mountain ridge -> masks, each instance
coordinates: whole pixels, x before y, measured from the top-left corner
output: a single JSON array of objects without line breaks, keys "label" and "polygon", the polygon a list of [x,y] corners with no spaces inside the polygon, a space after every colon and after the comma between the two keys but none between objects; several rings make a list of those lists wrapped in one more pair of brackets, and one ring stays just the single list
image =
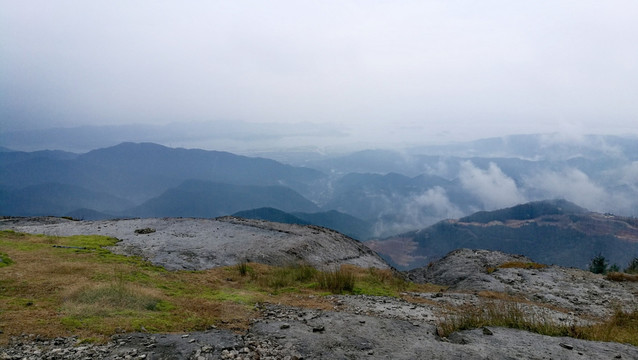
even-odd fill
[{"label": "mountain ridge", "polygon": [[571,267],[586,268],[593,257],[602,254],[609,262],[624,266],[634,257],[638,255],[638,219],[590,212],[572,203],[561,200],[550,200],[527,203],[491,212],[481,212],[459,219],[444,220],[429,227],[379,240],[367,242],[368,246],[379,253],[400,269],[409,269],[422,266],[440,258],[452,250],[460,248],[495,250],[528,256],[537,262]]}]

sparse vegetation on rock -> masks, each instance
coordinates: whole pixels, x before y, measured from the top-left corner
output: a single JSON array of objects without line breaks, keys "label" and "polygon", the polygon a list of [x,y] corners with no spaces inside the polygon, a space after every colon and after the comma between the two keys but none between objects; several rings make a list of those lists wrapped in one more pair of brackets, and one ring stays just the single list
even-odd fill
[{"label": "sparse vegetation on rock", "polygon": [[138,234],[150,234],[156,232],[156,230],[152,228],[148,227],[144,228],[135,230],[135,233]]},{"label": "sparse vegetation on rock", "polygon": [[[409,282],[393,269],[364,268],[346,263],[327,263],[321,270],[301,260],[277,266],[254,262],[251,254],[235,254],[233,264],[201,270],[168,270],[134,255],[137,248],[129,248],[113,237],[89,235],[69,236],[28,234],[4,230],[0,234],[0,251],[15,262],[0,269],[0,310],[0,349],[0,358],[28,358],[37,352],[47,359],[62,355],[73,360],[93,357],[122,358],[286,358],[380,358],[411,359],[426,352],[433,359],[486,357],[495,358],[520,358],[521,353],[537,358],[567,358],[572,354],[592,359],[611,355],[626,358],[638,358],[637,282],[611,280],[586,271],[542,265],[522,256],[482,250],[459,249],[424,269],[410,273],[409,277],[424,284]],[[197,218],[169,231],[183,241],[189,239],[186,224],[226,225]],[[337,233],[313,226],[310,233],[320,239],[339,238]],[[274,234],[266,224],[256,230],[283,237],[298,229],[284,227]],[[209,254],[203,251],[188,253],[193,264]],[[153,226],[159,230],[142,240],[164,232],[171,219]],[[121,222],[130,227],[121,233],[133,236],[137,222]],[[227,242],[239,238],[238,233],[226,230]],[[288,254],[303,255],[303,247],[293,247]],[[77,231],[83,222],[73,222]],[[46,229],[57,229],[54,222]]]}]

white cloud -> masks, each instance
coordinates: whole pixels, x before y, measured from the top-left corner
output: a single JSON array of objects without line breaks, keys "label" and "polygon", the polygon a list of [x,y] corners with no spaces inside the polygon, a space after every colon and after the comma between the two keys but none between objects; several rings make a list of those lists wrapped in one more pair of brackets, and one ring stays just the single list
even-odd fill
[{"label": "white cloud", "polygon": [[381,215],[375,224],[375,231],[377,236],[381,236],[400,233],[413,230],[427,227],[442,219],[451,218],[457,218],[465,215],[459,208],[450,201],[447,195],[446,190],[439,186],[435,186],[419,194],[415,194],[407,196],[397,194],[393,194],[390,198],[386,198],[387,203],[388,215],[393,216],[389,222],[384,218],[384,214]]},{"label": "white cloud", "polygon": [[[593,181],[581,170],[574,168],[569,168],[558,171],[545,171],[524,180],[525,186],[537,195],[546,198],[562,198],[575,203],[592,211],[601,212],[615,212],[619,211],[625,213],[630,212],[632,207],[636,207],[632,196],[628,196],[623,192],[614,192],[607,190],[602,186]],[[632,172],[638,171],[638,168],[634,168],[630,167],[626,173],[627,176],[631,176]]]},{"label": "white cloud", "polygon": [[463,161],[460,166],[459,178],[464,189],[481,200],[486,210],[491,210],[515,205],[526,201],[525,198],[519,190],[515,181],[502,172],[500,168],[494,163],[490,163],[487,169],[484,170],[477,167],[470,161]]}]

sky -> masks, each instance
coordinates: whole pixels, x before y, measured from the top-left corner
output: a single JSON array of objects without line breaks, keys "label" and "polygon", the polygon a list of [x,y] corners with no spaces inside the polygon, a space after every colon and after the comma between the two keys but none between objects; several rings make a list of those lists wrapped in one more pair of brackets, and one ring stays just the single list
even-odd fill
[{"label": "sky", "polygon": [[476,1],[376,1],[275,1],[132,1],[0,0],[0,132],[94,125],[125,125],[136,124],[203,129],[227,126],[235,130],[267,135],[268,129],[301,129],[294,145],[323,142],[380,144],[454,141],[512,134],[538,133],[593,134],[638,134],[638,2],[634,0]]}]

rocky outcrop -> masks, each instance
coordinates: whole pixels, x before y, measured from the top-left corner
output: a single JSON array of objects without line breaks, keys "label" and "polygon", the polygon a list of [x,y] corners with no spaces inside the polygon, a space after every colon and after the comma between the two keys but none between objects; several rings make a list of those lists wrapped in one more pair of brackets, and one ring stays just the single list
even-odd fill
[{"label": "rocky outcrop", "polygon": [[243,261],[257,262],[272,265],[288,265],[300,262],[306,263],[320,269],[330,269],[343,264],[350,264],[366,268],[375,268],[386,269],[390,266],[376,254],[361,243],[337,232],[321,227],[276,223],[259,220],[251,220],[233,217],[224,217],[215,219],[173,218],[162,218],[92,221],[74,221],[57,218],[9,218],[0,220],[0,229],[12,229],[17,231],[62,236],[92,234],[111,236],[121,240],[112,250],[117,253],[128,255],[137,255],[169,270],[199,270],[221,266],[234,265]]},{"label": "rocky outcrop", "polygon": [[[440,260],[432,263],[425,267],[415,269],[407,272],[409,280],[419,283],[431,283],[472,290],[474,285],[484,282],[492,282],[492,278],[486,275],[488,268],[495,268],[499,265],[508,262],[533,262],[530,259],[521,255],[512,255],[497,251],[463,249],[459,249],[451,252]],[[503,289],[494,289],[492,290],[502,291]],[[499,286],[494,283],[492,286]]]},{"label": "rocky outcrop", "polygon": [[503,293],[524,298],[534,302],[555,306],[579,314],[602,318],[608,316],[614,311],[614,307],[620,306],[624,311],[634,311],[638,295],[638,284],[634,282],[615,282],[606,280],[603,276],[579,269],[551,266],[526,268],[524,264],[533,264],[530,259],[519,255],[511,255],[496,251],[460,249],[450,253],[442,259],[427,266],[408,272],[408,279],[418,283],[431,283],[449,286],[448,291],[475,292],[486,291]]}]

